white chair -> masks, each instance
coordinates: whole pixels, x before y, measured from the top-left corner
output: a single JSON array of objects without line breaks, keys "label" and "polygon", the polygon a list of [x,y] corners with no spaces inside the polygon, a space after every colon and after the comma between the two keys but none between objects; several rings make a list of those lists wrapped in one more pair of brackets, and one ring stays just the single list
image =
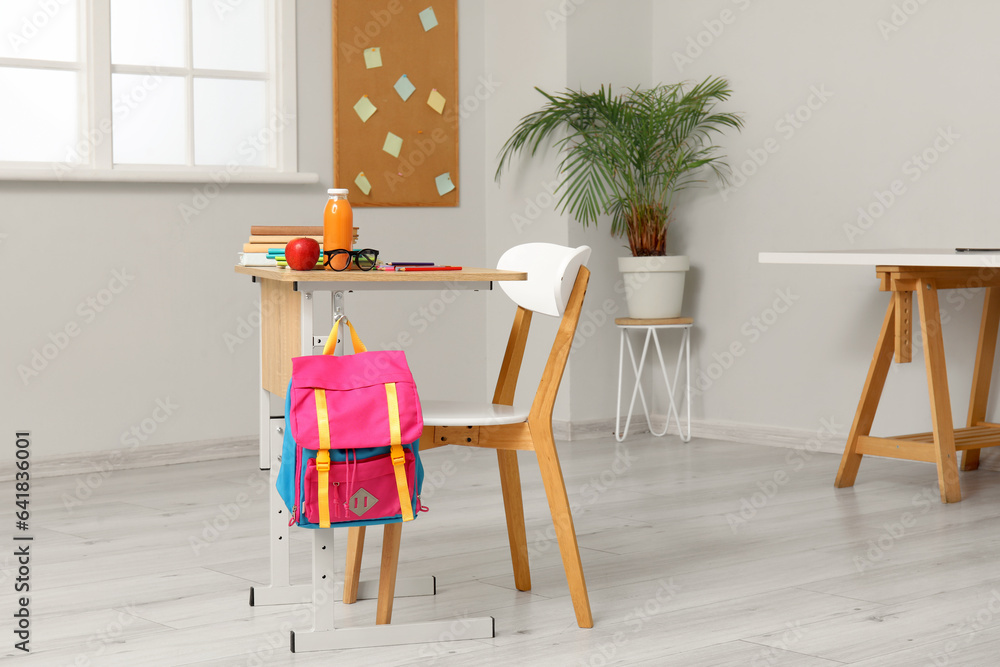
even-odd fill
[{"label": "white chair", "polygon": [[[527,281],[500,281],[500,287],[518,305],[492,403],[475,403],[423,400],[424,431],[420,443],[421,452],[448,444],[496,449],[516,588],[524,592],[531,589],[517,450],[535,450],[579,627],[589,628],[594,625],[569,502],[554,441],[551,423],[553,408],[580,315],[590,273],[586,266],[591,250],[587,245],[575,249],[548,243],[530,243],[511,248],[499,259],[498,269],[528,272]],[[512,408],[532,313],[563,317],[530,409]],[[346,592],[355,591],[359,577],[364,535],[361,529],[351,529],[345,578],[345,602],[353,602]],[[382,553],[383,568],[395,573],[399,544],[398,535]],[[380,609],[381,623],[391,618],[391,600],[386,600],[387,610]]]}]

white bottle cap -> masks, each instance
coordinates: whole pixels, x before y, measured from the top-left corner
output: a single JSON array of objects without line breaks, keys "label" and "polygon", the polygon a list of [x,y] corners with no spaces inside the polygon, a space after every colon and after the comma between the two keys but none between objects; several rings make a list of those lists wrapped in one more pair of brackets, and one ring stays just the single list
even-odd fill
[{"label": "white bottle cap", "polygon": [[345,196],[349,193],[349,189],[328,189],[328,194],[331,195],[345,195]]}]

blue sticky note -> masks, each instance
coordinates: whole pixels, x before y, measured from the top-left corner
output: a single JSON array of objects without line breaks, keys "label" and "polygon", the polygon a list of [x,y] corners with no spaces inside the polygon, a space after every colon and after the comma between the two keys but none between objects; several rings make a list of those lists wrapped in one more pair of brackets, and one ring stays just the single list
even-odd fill
[{"label": "blue sticky note", "polygon": [[425,32],[430,30],[438,25],[435,13],[432,7],[429,7],[419,13],[419,16]]},{"label": "blue sticky note", "polygon": [[416,89],[404,73],[393,86],[404,102],[408,99]]},{"label": "blue sticky note", "polygon": [[450,172],[446,172],[436,177],[435,181],[440,197],[454,190],[455,186],[452,181],[450,176]]}]

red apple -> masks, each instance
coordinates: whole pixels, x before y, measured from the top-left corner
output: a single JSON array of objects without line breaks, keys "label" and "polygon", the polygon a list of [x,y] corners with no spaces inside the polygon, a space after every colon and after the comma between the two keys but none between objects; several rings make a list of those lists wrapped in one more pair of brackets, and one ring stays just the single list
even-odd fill
[{"label": "red apple", "polygon": [[305,271],[314,269],[321,254],[321,249],[319,244],[316,240],[309,238],[296,238],[289,242],[285,248],[285,256],[288,267],[294,270]]}]

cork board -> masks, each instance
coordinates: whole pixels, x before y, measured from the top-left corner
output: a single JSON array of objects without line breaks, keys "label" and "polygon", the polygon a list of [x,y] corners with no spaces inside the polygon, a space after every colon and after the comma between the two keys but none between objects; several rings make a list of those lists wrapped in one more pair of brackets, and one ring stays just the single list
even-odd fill
[{"label": "cork board", "polygon": [[[333,13],[334,133],[334,187],[347,188],[352,206],[457,206],[459,202],[458,141],[459,133],[457,0],[332,0]],[[370,192],[363,192],[366,179]]]}]

